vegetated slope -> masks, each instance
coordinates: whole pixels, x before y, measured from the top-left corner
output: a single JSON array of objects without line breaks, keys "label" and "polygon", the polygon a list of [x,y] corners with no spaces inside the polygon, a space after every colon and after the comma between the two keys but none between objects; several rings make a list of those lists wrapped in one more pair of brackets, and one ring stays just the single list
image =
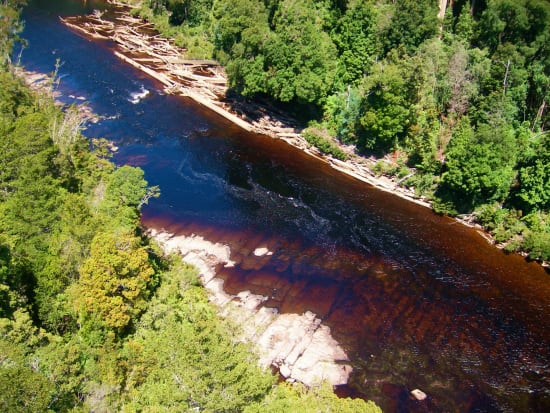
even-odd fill
[{"label": "vegetated slope", "polygon": [[381,411],[374,405],[361,400],[339,399],[325,386],[309,390],[300,387],[274,386],[275,377],[258,367],[256,358],[245,345],[236,341],[233,328],[220,320],[197,279],[195,269],[174,258],[164,258],[141,232],[139,222],[140,206],[159,193],[157,188],[148,186],[141,169],[128,166],[115,167],[109,160],[109,144],[100,139],[89,141],[81,136],[79,128],[81,120],[73,107],[62,112],[54,103],[48,86],[40,93],[31,92],[14,73],[9,59],[11,46],[17,40],[19,0],[0,4],[0,15],[10,17],[0,20],[0,43],[2,54],[0,62],[0,387],[0,410],[8,412],[79,411],[215,411],[219,412],[256,411],[307,411],[322,406],[336,411],[367,412]]},{"label": "vegetated slope", "polygon": [[481,2],[458,0],[442,10],[434,0],[371,1],[255,0],[153,0],[142,2],[139,13],[154,22],[160,30],[186,48],[191,57],[214,57],[226,66],[231,90],[250,98],[269,98],[310,121],[309,142],[331,149],[328,141],[354,146],[357,153],[381,159],[375,168],[378,173],[393,176],[420,196],[429,198],[437,212],[463,216],[484,225],[509,251],[527,251],[532,259],[550,259],[550,147],[548,105],[550,90],[550,4],[544,0],[494,0]]}]

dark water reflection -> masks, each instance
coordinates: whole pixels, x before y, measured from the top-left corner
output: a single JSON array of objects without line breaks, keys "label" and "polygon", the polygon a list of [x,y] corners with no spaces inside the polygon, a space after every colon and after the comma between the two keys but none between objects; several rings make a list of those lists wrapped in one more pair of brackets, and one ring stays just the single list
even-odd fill
[{"label": "dark water reflection", "polygon": [[[333,335],[347,350],[355,367],[350,386],[340,391],[375,399],[388,411],[550,411],[549,337],[550,277],[539,266],[490,247],[476,231],[434,215],[430,211],[342,175],[281,142],[246,133],[188,100],[163,95],[159,85],[114,58],[107,42],[91,42],[68,31],[57,21],[57,15],[81,12],[79,2],[41,2],[42,8],[31,8],[26,14],[27,28],[24,34],[31,46],[23,53],[23,64],[30,70],[52,72],[56,59],[60,59],[62,81],[60,89],[67,103],[83,97],[104,120],[88,126],[87,135],[111,138],[120,148],[114,161],[143,167],[150,184],[161,186],[162,196],[144,209],[144,224],[182,234],[199,234],[212,241],[229,244],[236,267],[219,271],[229,292],[248,290],[271,297],[267,303],[283,312],[315,311],[331,329]],[[430,396],[426,402],[414,402],[408,392],[418,386]],[[261,244],[275,253],[268,258],[255,258],[251,252]],[[85,2],[88,9],[102,2]]]}]

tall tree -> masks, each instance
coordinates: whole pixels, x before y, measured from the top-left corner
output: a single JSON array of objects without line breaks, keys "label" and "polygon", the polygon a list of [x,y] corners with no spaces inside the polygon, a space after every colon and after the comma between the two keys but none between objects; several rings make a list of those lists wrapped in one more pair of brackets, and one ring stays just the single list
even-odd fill
[{"label": "tall tree", "polygon": [[397,61],[389,62],[388,59],[373,66],[372,74],[365,78],[363,86],[366,91],[359,120],[360,125],[359,132],[359,142],[362,147],[368,149],[374,149],[386,151],[396,147],[399,143],[406,136],[407,128],[411,120],[411,110],[412,102],[415,97],[413,83],[410,78],[410,72],[405,69],[404,65],[398,64]]},{"label": "tall tree", "polygon": [[339,58],[338,61],[338,69],[336,81],[341,89],[350,84],[357,84],[363,76],[369,73],[372,65],[379,56],[380,52],[380,47],[377,36],[376,19],[377,19],[376,10],[373,5],[367,2],[358,2],[346,11],[346,12],[338,21],[331,34],[333,40],[338,49]]},{"label": "tall tree", "polygon": [[78,313],[81,324],[90,324],[95,328],[103,325],[120,332],[129,324],[134,317],[144,310],[149,293],[148,286],[154,273],[153,269],[149,263],[147,251],[141,246],[138,238],[126,234],[98,233],[94,239],[91,246],[90,257],[84,261],[79,271],[80,275],[79,281],[73,286],[71,294],[73,304]]},{"label": "tall tree", "polygon": [[448,147],[445,171],[442,176],[442,183],[440,189],[440,194],[450,189],[453,199],[453,203],[459,212],[471,212],[475,207],[485,203],[496,202],[502,202],[507,196],[515,175],[514,168],[517,157],[517,148],[514,130],[506,124],[480,125],[476,131],[472,128],[468,117],[464,117],[456,127]]},{"label": "tall tree", "polygon": [[395,10],[384,37],[385,47],[385,54],[393,49],[401,48],[404,52],[409,54],[414,52],[421,43],[425,40],[436,35],[438,31],[438,21],[437,16],[438,10],[436,2],[429,0],[403,0],[395,4]]}]

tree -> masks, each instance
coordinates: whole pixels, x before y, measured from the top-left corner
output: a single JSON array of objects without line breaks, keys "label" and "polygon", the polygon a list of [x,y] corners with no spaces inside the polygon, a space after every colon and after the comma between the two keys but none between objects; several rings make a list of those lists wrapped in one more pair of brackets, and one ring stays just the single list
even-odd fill
[{"label": "tree", "polygon": [[31,367],[25,358],[20,346],[15,345],[0,338],[0,387],[2,390],[0,393],[0,410],[4,412],[22,413],[35,412],[44,412],[48,410],[53,392],[53,385],[49,382],[47,378]]},{"label": "tree", "polygon": [[463,4],[455,23],[454,32],[456,36],[462,43],[466,45],[470,45],[473,39],[475,27],[475,23],[472,15],[467,4]]},{"label": "tree", "polygon": [[10,56],[12,52],[14,44],[21,40],[18,35],[23,30],[23,24],[19,18],[22,7],[26,4],[26,0],[3,0],[0,4],[0,69],[6,68],[4,67],[12,62]]},{"label": "tree", "polygon": [[339,140],[343,143],[356,145],[358,144],[357,135],[357,122],[361,107],[361,97],[357,89],[349,87],[346,92],[342,92],[328,96],[324,109],[325,117],[325,121],[329,129],[333,130]]},{"label": "tree", "polygon": [[266,92],[265,55],[263,50],[267,41],[271,35],[267,22],[267,13],[263,3],[249,0],[230,0],[216,2],[213,9],[214,23],[214,41],[216,57],[226,64],[230,85],[235,90],[246,96],[252,96],[256,94]]},{"label": "tree", "polygon": [[96,328],[103,325],[118,332],[122,331],[134,318],[144,310],[149,292],[147,288],[153,275],[154,271],[149,262],[147,251],[140,244],[140,240],[128,234],[98,233],[92,242],[89,258],[85,260],[79,270],[80,278],[77,283],[72,286],[71,291],[72,302],[82,324],[91,323],[91,327]]},{"label": "tree", "polygon": [[207,20],[212,6],[212,0],[167,0],[166,5],[166,9],[170,12],[170,16],[169,20],[171,24],[177,26],[185,23],[192,27],[197,26]]},{"label": "tree", "polygon": [[331,36],[338,50],[339,57],[338,62],[338,69],[336,80],[339,84],[340,88],[350,84],[357,84],[365,74],[368,74],[372,65],[380,52],[380,46],[377,40],[376,25],[376,10],[371,3],[363,2],[357,2],[353,7],[347,10],[331,32]]},{"label": "tree", "polygon": [[528,37],[529,27],[529,19],[526,7],[525,7],[527,0],[494,0],[489,2],[486,9],[482,14],[479,23],[479,40],[490,47],[491,50],[496,50],[497,46],[505,43],[518,44],[523,44]]},{"label": "tree", "polygon": [[104,192],[104,196],[99,206],[99,210],[103,214],[102,218],[107,222],[110,221],[113,225],[126,227],[129,230],[135,228],[139,219],[139,211],[142,206],[148,202],[150,198],[158,197],[160,193],[158,186],[148,187],[147,182],[144,178],[144,170],[125,165],[118,168],[111,174],[104,177],[107,181]]},{"label": "tree", "polygon": [[275,388],[262,402],[247,406],[243,413],[267,413],[290,412],[312,413],[323,412],[356,413],[381,413],[381,409],[372,402],[366,402],[360,399],[340,398],[334,394],[333,390],[329,384],[325,383],[319,386],[308,389],[299,384],[295,385],[290,385],[286,383],[282,383]]},{"label": "tree", "polygon": [[535,136],[536,141],[532,144],[533,148],[528,156],[519,164],[518,173],[518,181],[519,187],[516,192],[515,196],[520,206],[522,206],[525,212],[529,212],[533,210],[548,210],[550,207],[550,137],[546,134],[538,138]]},{"label": "tree", "polygon": [[114,172],[107,186],[107,198],[118,204],[139,208],[146,202],[147,190],[147,182],[144,178],[144,171],[139,168],[135,168],[127,165],[123,165]]},{"label": "tree", "polygon": [[439,191],[440,195],[446,191],[449,191],[455,205],[460,212],[471,212],[473,208],[482,204],[497,201],[502,202],[508,194],[515,175],[514,169],[517,153],[514,131],[511,127],[504,124],[491,125],[487,124],[480,125],[477,130],[472,129],[468,117],[463,117],[456,127],[448,147],[445,165],[445,171],[442,175],[442,182]]},{"label": "tree", "polygon": [[[219,0],[214,2],[212,12],[214,19],[213,27],[214,43],[218,57],[223,63],[227,63],[227,58],[250,58],[254,56],[257,48],[261,46],[261,38],[260,43],[249,40],[250,35],[257,31],[262,27],[267,30],[267,15],[264,5],[260,2],[249,0]],[[233,49],[235,46],[243,41],[251,48],[238,51]]]},{"label": "tree", "polygon": [[186,264],[177,264],[170,273],[165,274],[160,286],[146,313],[142,316],[133,340],[127,343],[126,350],[130,375],[128,399],[123,411],[138,411],[147,407],[156,411],[185,411],[189,410],[225,412],[240,412],[248,405],[262,399],[274,382],[273,376],[260,368],[246,346],[234,337],[231,328],[221,322],[197,280],[196,270]]},{"label": "tree", "polygon": [[462,43],[457,43],[453,49],[452,54],[448,63],[447,74],[447,87],[449,88],[448,99],[445,103],[445,108],[447,115],[451,118],[453,122],[468,112],[472,99],[478,90],[471,67],[471,60],[467,50]]},{"label": "tree", "polygon": [[411,119],[411,104],[413,92],[411,83],[403,65],[385,61],[374,65],[372,74],[365,79],[364,83],[365,95],[362,105],[361,117],[359,119],[360,126],[359,133],[359,140],[360,146],[367,149],[388,150],[395,147],[406,135],[407,128]]},{"label": "tree", "polygon": [[429,0],[401,0],[395,6],[395,10],[390,23],[384,36],[384,52],[386,54],[393,49],[401,48],[406,54],[412,54],[423,41],[436,35],[438,31],[438,7],[437,2]]},{"label": "tree", "polygon": [[288,102],[295,100],[301,103],[312,103],[318,105],[323,103],[333,86],[336,69],[336,49],[331,39],[323,29],[324,21],[319,17],[325,14],[321,4],[308,0],[285,0],[280,5],[275,14],[273,21],[276,36],[272,37],[265,47],[267,79],[267,91],[279,101]]}]

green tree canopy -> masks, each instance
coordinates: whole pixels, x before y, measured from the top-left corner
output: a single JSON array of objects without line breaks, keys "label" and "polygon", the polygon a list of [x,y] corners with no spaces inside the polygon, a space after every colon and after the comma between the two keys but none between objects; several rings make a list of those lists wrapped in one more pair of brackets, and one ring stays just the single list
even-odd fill
[{"label": "green tree canopy", "polygon": [[127,234],[98,233],[92,242],[89,258],[85,260],[80,268],[80,277],[77,283],[72,288],[72,302],[83,324],[90,322],[94,325],[104,325],[119,332],[125,327],[139,314],[144,310],[149,293],[148,286],[151,281],[154,271],[149,262],[147,251],[140,244],[140,239]]},{"label": "green tree canopy", "polygon": [[442,176],[443,189],[450,189],[456,198],[454,202],[460,212],[470,212],[475,206],[496,201],[502,201],[506,198],[515,175],[514,168],[517,156],[517,150],[514,130],[506,125],[480,125],[476,131],[471,126],[466,116],[455,129],[448,148],[445,166],[445,171]]}]

